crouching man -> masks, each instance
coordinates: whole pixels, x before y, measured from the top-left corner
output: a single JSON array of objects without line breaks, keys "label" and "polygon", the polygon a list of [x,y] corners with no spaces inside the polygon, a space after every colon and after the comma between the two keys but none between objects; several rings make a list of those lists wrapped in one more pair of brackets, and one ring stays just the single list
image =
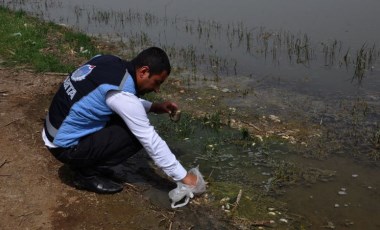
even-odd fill
[{"label": "crouching man", "polygon": [[160,168],[170,177],[174,180],[189,186],[196,186],[197,178],[194,174],[188,173],[151,125],[147,116],[147,112],[152,112],[157,114],[174,112],[178,110],[178,106],[174,102],[152,103],[138,97],[151,92],[159,92],[160,87],[170,74],[171,68],[167,54],[161,48],[152,47],[140,52],[131,62],[112,55],[97,55],[68,76],[58,90],[52,101],[46,118],[42,135],[45,144],[54,157],[71,168],[75,173],[73,184],[78,188],[99,193],[118,193],[124,188],[112,169],[143,148]]}]

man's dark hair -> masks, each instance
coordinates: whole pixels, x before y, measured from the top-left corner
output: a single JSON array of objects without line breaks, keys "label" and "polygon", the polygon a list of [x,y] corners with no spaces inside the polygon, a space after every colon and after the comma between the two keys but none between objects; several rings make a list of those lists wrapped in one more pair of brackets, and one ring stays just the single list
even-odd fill
[{"label": "man's dark hair", "polygon": [[144,50],[137,55],[132,61],[133,64],[136,69],[141,67],[144,66],[148,66],[150,71],[150,75],[155,74],[160,74],[164,71],[166,71],[169,76],[171,69],[169,58],[165,52],[165,51],[157,47],[151,47],[149,48]]}]

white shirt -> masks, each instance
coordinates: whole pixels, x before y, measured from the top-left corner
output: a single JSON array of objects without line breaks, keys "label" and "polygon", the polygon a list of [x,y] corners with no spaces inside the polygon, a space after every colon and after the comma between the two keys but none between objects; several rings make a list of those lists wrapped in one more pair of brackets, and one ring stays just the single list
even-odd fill
[{"label": "white shirt", "polygon": [[[188,174],[184,168],[176,158],[169,148],[165,141],[159,136],[150,122],[147,116],[147,112],[149,111],[152,104],[151,102],[141,99],[130,93],[114,90],[107,93],[106,100],[107,105],[117,114],[122,118],[128,127],[140,142],[148,154],[153,160],[157,166],[163,170],[167,175],[178,181],[183,179]],[[57,147],[47,139],[44,129],[42,135],[45,145],[51,148]]]}]

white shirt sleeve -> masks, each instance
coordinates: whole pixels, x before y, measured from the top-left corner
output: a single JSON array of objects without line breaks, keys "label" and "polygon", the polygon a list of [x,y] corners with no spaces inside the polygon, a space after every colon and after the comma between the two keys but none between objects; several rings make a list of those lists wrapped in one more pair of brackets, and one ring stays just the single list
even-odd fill
[{"label": "white shirt sleeve", "polygon": [[162,169],[167,175],[177,181],[181,180],[186,176],[187,172],[171,151],[166,143],[157,133],[152,125],[151,125],[147,116],[147,112],[150,108],[152,103],[144,100],[140,100],[135,95],[121,91],[111,91],[107,93],[106,102],[109,107],[122,118],[131,131],[137,138],[158,167]]},{"label": "white shirt sleeve", "polygon": [[149,101],[139,98],[139,99],[143,106],[147,114],[150,110],[151,106],[153,103]]}]

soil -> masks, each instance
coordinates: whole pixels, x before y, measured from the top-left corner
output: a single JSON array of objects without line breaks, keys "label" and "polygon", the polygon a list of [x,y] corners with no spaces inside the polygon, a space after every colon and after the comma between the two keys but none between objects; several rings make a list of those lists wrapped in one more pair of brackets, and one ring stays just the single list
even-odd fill
[{"label": "soil", "polygon": [[129,181],[121,193],[110,195],[101,195],[75,189],[71,183],[71,172],[53,157],[45,147],[41,139],[41,132],[45,115],[53,95],[65,76],[61,74],[47,73],[36,73],[23,69],[0,68],[0,128],[2,135],[0,139],[0,198],[1,202],[0,211],[0,229],[232,229],[239,228],[226,215],[211,207],[204,196],[198,197],[183,209],[170,209],[167,193],[175,185],[154,168],[144,152],[139,153],[125,164]]}]

